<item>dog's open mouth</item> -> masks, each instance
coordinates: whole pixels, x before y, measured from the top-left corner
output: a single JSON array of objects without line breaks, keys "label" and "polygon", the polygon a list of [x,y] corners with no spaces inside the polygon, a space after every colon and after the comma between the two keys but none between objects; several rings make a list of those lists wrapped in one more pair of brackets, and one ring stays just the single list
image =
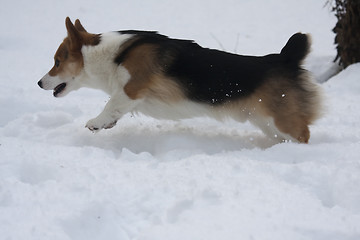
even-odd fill
[{"label": "dog's open mouth", "polygon": [[65,89],[66,85],[66,83],[62,83],[60,84],[54,88],[54,92],[53,93],[54,97],[56,97]]}]

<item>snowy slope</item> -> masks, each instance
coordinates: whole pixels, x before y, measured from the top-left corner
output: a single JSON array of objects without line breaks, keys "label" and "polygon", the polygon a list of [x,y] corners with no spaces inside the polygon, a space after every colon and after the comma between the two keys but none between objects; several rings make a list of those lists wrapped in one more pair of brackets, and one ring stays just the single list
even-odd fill
[{"label": "snowy slope", "polygon": [[331,61],[335,54],[331,29],[336,21],[323,1],[304,0],[244,1],[227,0],[221,1],[127,1],[39,1],[5,1],[0,9],[0,145],[0,238],[8,240],[68,240],[102,239],[113,240],[227,239],[360,240],[360,64],[351,66],[322,85],[326,99],[326,111],[323,118],[311,127],[312,136],[308,145],[293,143],[276,144],[267,140],[260,131],[249,124],[241,124],[231,121],[220,123],[210,119],[194,119],[178,122],[156,120],[142,116],[126,115],[114,129],[94,134],[84,128],[85,122],[100,112],[108,97],[101,92],[85,89],[77,91],[62,99],[53,98],[52,93],[39,89],[36,83],[52,66],[52,55],[65,34],[64,17],[80,18],[89,31],[96,32],[125,29],[157,30],[173,37],[196,39],[202,45],[240,53],[258,55],[279,51],[293,33],[299,31],[311,33],[313,37],[313,51],[306,64],[320,80],[332,66]]}]

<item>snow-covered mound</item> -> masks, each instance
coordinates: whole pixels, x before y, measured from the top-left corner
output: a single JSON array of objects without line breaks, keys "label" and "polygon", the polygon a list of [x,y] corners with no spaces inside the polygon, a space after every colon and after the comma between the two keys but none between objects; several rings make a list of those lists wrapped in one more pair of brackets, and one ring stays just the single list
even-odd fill
[{"label": "snow-covered mound", "polygon": [[180,1],[175,2],[158,0],[144,3],[111,1],[42,1],[30,1],[1,3],[0,16],[2,30],[0,36],[0,238],[10,240],[79,240],[100,239],[115,240],[230,239],[353,240],[360,239],[360,64],[354,64],[322,85],[326,107],[323,117],[311,127],[310,144],[285,143],[277,144],[268,140],[260,131],[249,124],[242,124],[231,121],[220,123],[213,120],[200,118],[177,122],[156,120],[142,116],[126,115],[113,129],[94,134],[84,128],[86,121],[99,113],[108,98],[100,92],[86,89],[75,92],[62,99],[54,99],[51,93],[42,90],[35,84],[52,66],[52,55],[65,35],[64,20],[67,15],[80,18],[89,31],[98,32],[131,28],[138,29],[157,30],[174,37],[191,38],[208,47],[221,48],[244,54],[263,54],[279,51],[291,33],[299,31],[313,34],[313,52],[306,65],[318,78],[332,68],[331,59],[335,55],[331,30],[335,20],[323,2],[310,0],[268,1]]}]

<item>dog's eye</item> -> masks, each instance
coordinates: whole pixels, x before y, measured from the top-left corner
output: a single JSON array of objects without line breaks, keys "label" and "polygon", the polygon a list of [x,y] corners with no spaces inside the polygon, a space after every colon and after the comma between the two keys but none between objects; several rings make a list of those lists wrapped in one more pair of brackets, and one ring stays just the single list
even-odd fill
[{"label": "dog's eye", "polygon": [[60,63],[61,62],[57,59],[55,59],[55,66],[58,67],[59,67]]}]

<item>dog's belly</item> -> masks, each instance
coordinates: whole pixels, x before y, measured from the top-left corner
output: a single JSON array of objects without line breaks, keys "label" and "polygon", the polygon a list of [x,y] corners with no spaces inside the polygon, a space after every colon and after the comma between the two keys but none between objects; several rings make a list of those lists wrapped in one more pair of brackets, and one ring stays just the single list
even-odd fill
[{"label": "dog's belly", "polygon": [[134,112],[139,112],[145,115],[158,119],[176,120],[187,119],[197,117],[209,117],[221,121],[231,118],[237,121],[242,122],[249,120],[252,122],[253,118],[263,118],[255,112],[254,112],[253,108],[250,108],[244,104],[240,104],[216,105],[211,105],[206,103],[202,103],[196,102],[189,100],[184,100],[176,102],[166,102],[154,99],[144,99],[134,110]]},{"label": "dog's belly", "polygon": [[240,122],[250,121],[254,125],[258,127],[270,138],[276,139],[280,142],[286,139],[294,140],[290,135],[282,133],[275,125],[272,117],[263,116],[255,111],[244,111],[244,109],[231,107],[219,106],[212,106],[207,104],[194,102],[187,100],[175,103],[165,103],[165,102],[153,99],[146,99],[137,106],[134,110],[134,112],[139,112],[148,116],[158,119],[176,120],[187,119],[197,117],[210,117],[215,119],[221,121],[231,118]]},{"label": "dog's belly", "polygon": [[221,112],[217,108],[207,104],[193,102],[188,100],[181,101],[174,103],[168,103],[154,99],[146,99],[137,106],[134,111],[136,112],[140,112],[148,116],[158,119],[178,120],[182,119],[186,119],[190,118],[208,116],[217,119],[221,120],[224,116],[221,116]]}]

